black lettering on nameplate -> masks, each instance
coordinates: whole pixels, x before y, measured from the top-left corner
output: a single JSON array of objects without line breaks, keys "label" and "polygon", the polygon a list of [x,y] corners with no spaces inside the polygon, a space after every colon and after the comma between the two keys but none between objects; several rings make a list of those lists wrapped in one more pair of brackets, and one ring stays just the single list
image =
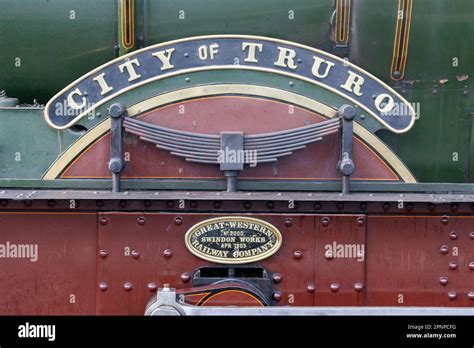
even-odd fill
[{"label": "black lettering on nameplate", "polygon": [[267,258],[277,252],[281,245],[282,241],[282,235],[276,227],[265,221],[248,217],[220,217],[203,221],[190,228],[186,234],[185,239],[186,245],[190,252],[198,257],[212,262],[228,264],[240,264],[253,262]]}]

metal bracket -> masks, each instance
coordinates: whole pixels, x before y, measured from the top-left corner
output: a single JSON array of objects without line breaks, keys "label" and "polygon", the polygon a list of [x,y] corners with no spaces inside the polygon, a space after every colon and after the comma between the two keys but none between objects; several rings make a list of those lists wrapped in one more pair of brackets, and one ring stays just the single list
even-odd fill
[{"label": "metal bracket", "polygon": [[342,194],[349,194],[350,190],[350,176],[354,173],[355,169],[355,165],[352,158],[353,154],[353,120],[356,114],[355,107],[346,104],[341,106],[338,110],[338,115],[341,119],[342,125],[342,134],[341,141],[342,139],[341,150],[341,158],[338,164],[338,168],[342,175]]},{"label": "metal bracket", "polygon": [[111,119],[111,136],[110,159],[108,166],[109,169],[112,173],[112,192],[120,192],[120,174],[124,167],[123,151],[122,144],[122,122],[123,118],[126,114],[126,110],[125,106],[119,103],[114,103],[108,108],[108,112]]}]

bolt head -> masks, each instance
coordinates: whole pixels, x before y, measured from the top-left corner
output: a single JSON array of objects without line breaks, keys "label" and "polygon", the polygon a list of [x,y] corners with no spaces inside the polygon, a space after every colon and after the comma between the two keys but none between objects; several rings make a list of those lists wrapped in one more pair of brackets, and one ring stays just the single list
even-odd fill
[{"label": "bolt head", "polygon": [[358,217],[357,220],[357,225],[359,226],[363,226],[365,223],[365,218],[363,217]]},{"label": "bolt head", "polygon": [[123,164],[121,160],[116,158],[114,158],[109,161],[108,166],[109,170],[113,173],[118,173],[122,170],[123,166]]},{"label": "bolt head", "polygon": [[457,211],[459,207],[458,204],[454,203],[452,204],[451,205],[451,209],[454,213],[455,212]]},{"label": "bolt head", "polygon": [[330,288],[332,292],[337,292],[339,290],[340,286],[338,283],[335,283],[331,284]]},{"label": "bolt head", "polygon": [[103,217],[102,216],[99,220],[100,224],[103,225],[107,225],[108,221],[107,218]]},{"label": "bolt head", "polygon": [[136,219],[138,220],[137,221],[138,225],[142,225],[141,226],[145,225],[146,221],[145,217],[140,217]]},{"label": "bolt head", "polygon": [[456,232],[454,231],[453,230],[450,234],[450,239],[452,240],[456,240],[458,236]]},{"label": "bolt head", "polygon": [[337,209],[340,210],[344,209],[344,203],[340,202],[339,201],[336,205]]},{"label": "bolt head", "polygon": [[136,259],[138,259],[140,255],[139,251],[135,250],[134,249],[131,253],[132,257]]},{"label": "bolt head", "polygon": [[106,291],[108,287],[107,283],[103,282],[99,283],[99,289],[102,291]]},{"label": "bolt head", "polygon": [[127,201],[123,200],[119,202],[119,206],[122,208],[126,208],[127,206]]},{"label": "bolt head", "polygon": [[166,258],[171,258],[173,254],[172,250],[170,249],[165,249],[163,252],[163,256]]},{"label": "bolt head", "polygon": [[128,282],[124,283],[123,287],[125,291],[131,291],[133,287],[132,283]]},{"label": "bolt head", "polygon": [[439,281],[441,285],[447,285],[448,283],[448,277],[442,276],[444,277],[441,277],[440,276]]},{"label": "bolt head", "polygon": [[470,236],[469,234],[471,240],[474,240],[474,232],[470,232]]},{"label": "bolt head", "polygon": [[222,204],[220,201],[214,201],[213,205],[214,207],[214,208],[218,209],[221,208]]},{"label": "bolt head", "polygon": [[329,260],[332,260],[334,257],[334,255],[332,251],[328,250],[327,250],[324,255],[325,258]]},{"label": "bolt head", "polygon": [[167,200],[166,205],[168,208],[173,208],[174,204],[174,202],[172,201],[168,201]]},{"label": "bolt head", "polygon": [[470,270],[474,270],[474,262],[470,262],[469,265]]},{"label": "bolt head", "polygon": [[458,266],[457,262],[453,261],[449,262],[449,268],[452,270],[456,270]]},{"label": "bolt head", "polygon": [[450,291],[448,294],[448,298],[451,300],[455,300],[457,298],[457,294],[456,291],[452,290],[454,291]]},{"label": "bolt head", "polygon": [[101,200],[97,200],[96,202],[96,206],[99,207],[99,208],[104,206],[104,202]]},{"label": "bolt head", "polygon": [[106,258],[108,255],[108,251],[104,249],[101,249],[99,252],[99,256],[102,258]]},{"label": "bolt head", "polygon": [[316,210],[321,210],[322,208],[322,207],[321,203],[315,203],[314,208]]},{"label": "bolt head", "polygon": [[247,201],[248,202],[244,202],[243,207],[244,205],[244,208],[248,210],[249,209],[253,206],[252,205],[251,203]]},{"label": "bolt head", "polygon": [[152,206],[152,202],[149,200],[144,200],[143,205],[144,203],[144,206],[148,208]]},{"label": "bolt head", "polygon": [[356,291],[357,292],[361,292],[363,289],[363,284],[359,282],[358,282],[354,284],[354,288]]},{"label": "bolt head", "polygon": [[447,254],[449,250],[448,246],[444,245],[442,247],[441,245],[440,252],[443,254]]},{"label": "bolt head", "polygon": [[390,203],[384,203],[383,206],[383,210],[388,211],[390,208]]},{"label": "bolt head", "polygon": [[116,118],[121,117],[125,112],[126,111],[125,106],[119,103],[115,103],[108,107],[108,112],[111,117]]},{"label": "bolt head", "polygon": [[189,273],[182,273],[180,277],[181,281],[184,283],[186,283],[190,281],[191,277]]},{"label": "bolt head", "polygon": [[272,295],[273,300],[276,301],[280,301],[282,297],[282,296],[281,292],[274,292]]},{"label": "bolt head", "polygon": [[310,293],[314,293],[316,289],[316,288],[314,284],[308,284],[307,287],[307,292]]},{"label": "bolt head", "polygon": [[8,201],[6,200],[1,200],[0,202],[1,206],[6,207],[8,205]]},{"label": "bolt head", "polygon": [[302,251],[298,250],[296,250],[295,252],[294,250],[293,257],[296,259],[300,259],[304,256],[303,255]]},{"label": "bolt head", "polygon": [[148,284],[147,287],[150,292],[155,292],[157,290],[157,286],[156,283],[152,282]]},{"label": "bolt head", "polygon": [[292,226],[292,222],[293,223],[291,218],[286,218],[285,221],[285,226],[288,227]]},{"label": "bolt head", "polygon": [[328,217],[323,217],[321,220],[321,224],[325,227],[329,226],[330,222],[330,218]]},{"label": "bolt head", "polygon": [[474,300],[474,291],[472,291],[468,293],[468,297],[470,300]]},{"label": "bolt head", "polygon": [[360,203],[360,209],[362,210],[366,210],[367,208],[367,203]]},{"label": "bolt head", "polygon": [[182,225],[183,222],[183,218],[181,217],[175,217],[174,220],[174,224],[178,226]]},{"label": "bolt head", "polygon": [[449,223],[449,219],[448,216],[443,216],[441,219],[441,223],[445,225]]},{"label": "bolt head", "polygon": [[282,275],[279,273],[275,273],[272,278],[273,282],[276,283],[281,283],[282,279]]},{"label": "bolt head", "polygon": [[356,111],[354,107],[352,105],[344,104],[346,105],[342,105],[338,110],[338,116],[342,117],[346,120],[351,121],[349,120],[353,120],[356,115]]},{"label": "bolt head", "polygon": [[428,208],[430,211],[434,211],[436,207],[435,204],[431,203],[429,205],[428,203]]}]

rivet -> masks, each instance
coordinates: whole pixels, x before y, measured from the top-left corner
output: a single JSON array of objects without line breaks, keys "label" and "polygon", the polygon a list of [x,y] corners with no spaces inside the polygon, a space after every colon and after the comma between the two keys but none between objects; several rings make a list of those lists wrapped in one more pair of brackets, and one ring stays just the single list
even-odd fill
[{"label": "rivet", "polygon": [[474,262],[470,262],[469,265],[470,270],[474,270]]},{"label": "rivet", "polygon": [[145,217],[140,217],[136,219],[138,220],[137,221],[138,225],[145,225],[146,221]]},{"label": "rivet", "polygon": [[47,205],[52,208],[53,207],[56,205],[56,201],[52,199],[50,200],[48,200]]},{"label": "rivet", "polygon": [[358,226],[363,226],[365,223],[365,218],[363,217],[359,217],[358,216],[357,221]]},{"label": "rivet", "polygon": [[189,206],[192,208],[197,208],[198,204],[198,202],[193,200],[194,201],[190,201]]},{"label": "rivet", "polygon": [[245,201],[243,205],[244,207],[244,208],[248,210],[249,208],[250,210],[252,206],[251,202],[247,201],[246,202]]},{"label": "rivet", "polygon": [[119,201],[119,206],[122,208],[126,208],[127,206],[127,202],[126,200],[123,200]]},{"label": "rivet", "polygon": [[101,249],[99,252],[99,256],[102,258],[106,258],[108,255],[108,251],[104,249]]},{"label": "rivet", "polygon": [[325,258],[329,260],[333,259],[334,257],[334,255],[332,251],[328,250],[327,250],[324,255]]},{"label": "rivet", "polygon": [[31,207],[33,203],[31,200],[26,200],[25,199],[24,204],[26,207]]},{"label": "rivet", "polygon": [[268,209],[273,209],[275,205],[274,202],[270,201],[266,203],[266,205]]},{"label": "rivet", "polygon": [[163,256],[166,258],[171,258],[173,254],[172,250],[170,249],[165,249],[163,252]]},{"label": "rivet", "polygon": [[406,205],[406,209],[409,211],[411,211],[415,208],[414,207],[413,203],[407,203]]},{"label": "rivet", "polygon": [[6,200],[1,200],[0,202],[1,206],[6,207],[8,205],[8,201]]},{"label": "rivet", "polygon": [[383,206],[383,210],[388,211],[390,208],[390,204],[388,203],[384,203]]},{"label": "rivet", "polygon": [[281,283],[282,279],[282,275],[279,273],[275,273],[272,278],[273,282],[276,283]]},{"label": "rivet", "polygon": [[186,82],[190,82],[190,78],[188,77],[186,77],[185,80]]},{"label": "rivet", "polygon": [[99,283],[99,289],[102,291],[106,291],[108,287],[107,283],[103,282]]},{"label": "rivet", "polygon": [[444,277],[440,277],[439,280],[440,284],[443,285],[447,285],[448,281],[448,277],[442,276]]},{"label": "rivet", "polygon": [[303,255],[302,251],[298,250],[296,250],[295,252],[294,250],[293,257],[296,259],[300,259],[304,256]]},{"label": "rivet", "polygon": [[321,210],[322,208],[322,207],[321,203],[315,203],[314,208],[316,210]]},{"label": "rivet", "polygon": [[132,257],[136,259],[139,258],[140,254],[138,250],[133,250],[131,253]]},{"label": "rivet", "polygon": [[336,292],[338,291],[340,286],[338,285],[340,284],[334,283],[332,284],[331,284],[330,288],[332,292]]},{"label": "rivet", "polygon": [[441,223],[445,225],[448,224],[449,220],[449,217],[447,216],[443,216],[441,219]]},{"label": "rivet", "polygon": [[290,81],[289,84],[289,86],[294,86],[294,82]]},{"label": "rivet", "polygon": [[157,285],[153,282],[152,282],[148,284],[147,287],[150,292],[155,292],[157,289]]},{"label": "rivet", "polygon": [[452,240],[456,240],[457,238],[457,233],[454,231],[453,230],[450,234],[450,239]]},{"label": "rivet", "polygon": [[291,218],[286,218],[285,221],[285,226],[288,227],[292,226],[292,222],[293,223]]},{"label": "rivet", "polygon": [[104,202],[101,200],[97,200],[96,202],[96,206],[100,208],[104,206]]},{"label": "rivet", "polygon": [[182,225],[183,222],[183,218],[181,217],[175,217],[174,220],[174,224],[178,226]]},{"label": "rivet", "polygon": [[108,221],[108,219],[104,217],[101,217],[99,220],[100,224],[103,225],[107,225]]},{"label": "rivet", "polygon": [[307,287],[307,292],[312,293],[314,293],[316,289],[314,284],[308,284]]},{"label": "rivet", "polygon": [[184,283],[186,283],[190,281],[191,277],[189,273],[182,273],[180,277],[181,281]]},{"label": "rivet", "polygon": [[474,291],[472,291],[468,293],[468,297],[470,300],[474,300]]},{"label": "rivet", "polygon": [[168,208],[173,208],[174,204],[174,202],[172,201],[168,201],[167,200],[166,205]]},{"label": "rivet", "polygon": [[453,261],[449,262],[449,268],[452,270],[456,270],[458,266],[457,262]]},{"label": "rivet", "polygon": [[436,207],[435,204],[431,203],[429,203],[428,206],[429,211],[434,211]]},{"label": "rivet", "polygon": [[342,202],[338,202],[336,205],[337,209],[341,210],[344,209],[344,204]]},{"label": "rivet", "polygon": [[456,212],[458,209],[458,204],[456,203],[452,203],[451,206],[451,211]]},{"label": "rivet", "polygon": [[474,240],[474,232],[470,232],[470,236],[469,234],[471,240]]},{"label": "rivet", "polygon": [[330,221],[329,217],[323,217],[321,220],[321,224],[326,227],[329,226],[330,222]]},{"label": "rivet", "polygon": [[457,298],[457,294],[456,291],[450,291],[448,294],[448,298],[451,300],[455,300]]},{"label": "rivet", "polygon": [[274,292],[272,295],[273,300],[278,301],[280,301],[282,297],[281,292]]},{"label": "rivet", "polygon": [[217,209],[221,208],[222,204],[221,201],[214,201],[213,206],[215,206],[213,207]]},{"label": "rivet", "polygon": [[360,209],[362,210],[366,210],[367,208],[367,203],[363,202],[361,203],[360,204]]},{"label": "rivet", "polygon": [[124,290],[128,291],[132,290],[133,286],[132,283],[128,282],[125,282],[123,286]]},{"label": "rivet", "polygon": [[354,288],[356,292],[361,292],[363,288],[363,284],[359,282],[358,282],[354,284]]},{"label": "rivet", "polygon": [[150,208],[152,205],[152,204],[151,200],[144,200],[143,203],[146,208]]}]

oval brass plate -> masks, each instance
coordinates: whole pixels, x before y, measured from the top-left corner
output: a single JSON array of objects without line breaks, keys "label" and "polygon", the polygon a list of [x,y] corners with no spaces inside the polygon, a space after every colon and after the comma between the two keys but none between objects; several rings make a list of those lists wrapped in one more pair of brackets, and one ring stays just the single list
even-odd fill
[{"label": "oval brass plate", "polygon": [[254,262],[267,258],[277,252],[280,247],[282,242],[282,238],[281,234],[277,228],[271,224],[262,220],[248,217],[233,217],[229,216],[210,219],[201,222],[191,227],[187,232],[185,238],[185,242],[187,247],[191,253],[200,258],[208,261],[227,264],[240,264]]}]

